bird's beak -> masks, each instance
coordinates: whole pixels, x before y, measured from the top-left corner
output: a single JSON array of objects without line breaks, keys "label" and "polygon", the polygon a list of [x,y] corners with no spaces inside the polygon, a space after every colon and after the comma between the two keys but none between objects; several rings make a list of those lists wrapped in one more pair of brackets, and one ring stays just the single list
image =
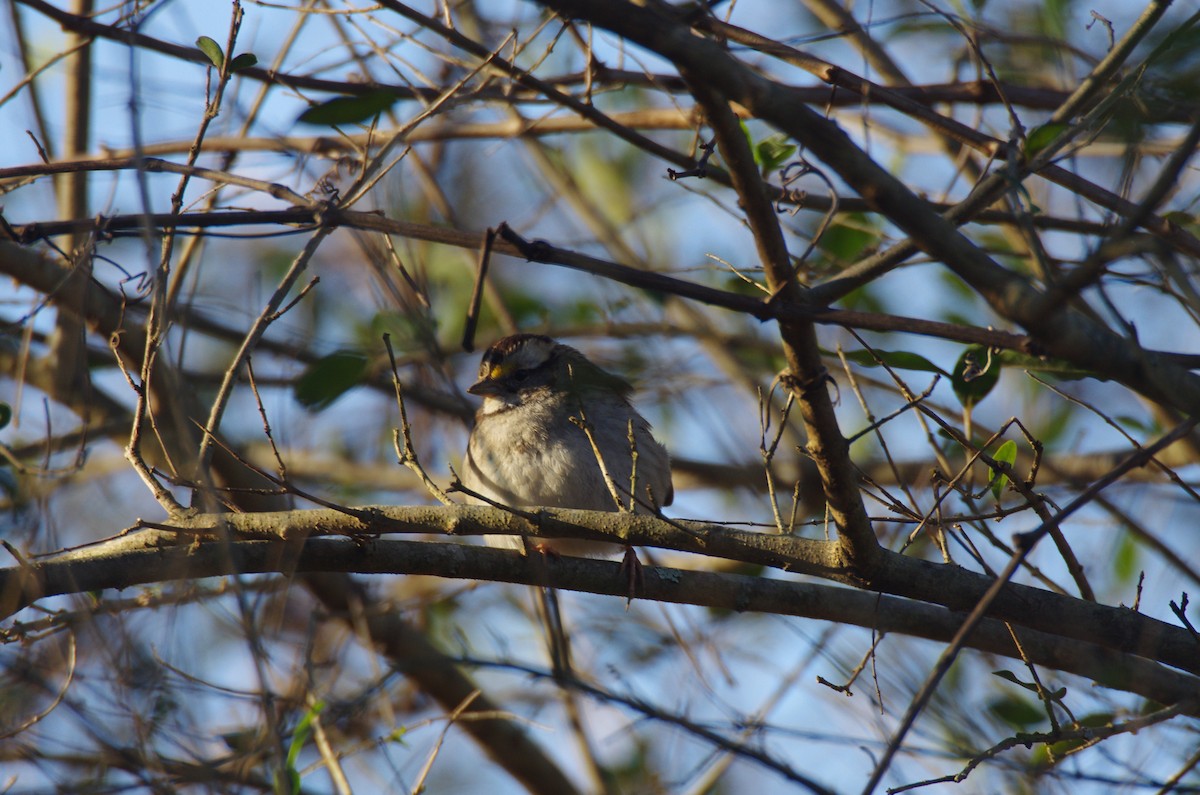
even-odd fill
[{"label": "bird's beak", "polygon": [[484,378],[467,388],[468,393],[485,397],[497,395],[504,390],[498,381],[490,378]]}]

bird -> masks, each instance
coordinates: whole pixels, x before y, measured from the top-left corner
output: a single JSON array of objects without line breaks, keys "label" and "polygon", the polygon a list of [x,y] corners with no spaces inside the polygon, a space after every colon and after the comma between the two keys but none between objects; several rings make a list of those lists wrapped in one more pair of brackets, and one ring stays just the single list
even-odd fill
[{"label": "bird", "polygon": [[[482,356],[478,379],[467,391],[482,398],[468,442],[461,481],[465,487],[489,501],[515,508],[543,507],[657,514],[674,499],[667,449],[654,437],[649,423],[630,403],[630,382],[597,366],[576,349],[540,334],[520,333],[496,341]],[[551,555],[597,557],[615,548],[602,542],[563,539],[541,541],[539,550]],[[486,539],[495,546],[525,547],[520,537],[503,536]]]},{"label": "bird", "polygon": [[[498,340],[482,356],[477,380],[467,391],[482,398],[468,441],[461,480],[472,502],[500,504],[514,508],[558,508],[657,514],[674,499],[667,449],[653,437],[650,424],[630,403],[631,384],[596,365],[576,349],[544,335],[521,333]],[[538,608],[545,629],[552,670],[556,678],[566,677],[572,668],[569,642],[554,588],[539,588]],[[599,557],[621,551],[618,544],[572,539],[543,539],[532,547],[547,559],[565,556]],[[623,564],[630,602],[642,581],[642,567],[631,547],[626,546]],[[490,546],[526,549],[526,540],[516,536],[484,536]]]}]

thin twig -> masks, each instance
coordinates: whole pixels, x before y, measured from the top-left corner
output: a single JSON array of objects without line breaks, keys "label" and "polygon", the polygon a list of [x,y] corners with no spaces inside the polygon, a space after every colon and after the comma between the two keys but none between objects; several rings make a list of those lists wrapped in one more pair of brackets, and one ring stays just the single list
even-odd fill
[{"label": "thin twig", "polygon": [[392,376],[392,380],[401,422],[399,429],[393,432],[393,442],[399,463],[413,471],[433,496],[444,505],[451,505],[455,504],[441,488],[434,483],[420,463],[413,442],[403,395],[403,387],[398,375],[397,365],[389,334],[385,333],[382,337],[388,355]]}]

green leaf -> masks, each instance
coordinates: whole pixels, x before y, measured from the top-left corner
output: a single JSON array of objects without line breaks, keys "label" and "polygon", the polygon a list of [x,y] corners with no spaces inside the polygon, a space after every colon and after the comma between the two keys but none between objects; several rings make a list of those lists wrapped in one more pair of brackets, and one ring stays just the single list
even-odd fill
[{"label": "green leaf", "polygon": [[1139,572],[1139,547],[1131,533],[1122,533],[1113,558],[1113,565],[1114,573],[1120,582],[1126,583],[1131,582],[1136,578]]},{"label": "green leaf", "polygon": [[951,375],[921,355],[905,351],[891,351],[875,349],[870,351],[862,350],[851,351],[844,354],[848,360],[860,365],[870,367],[878,367],[885,364],[889,367],[897,369],[938,373],[947,376]]},{"label": "green leaf", "polygon": [[251,53],[241,53],[233,58],[230,64],[229,71],[232,73],[255,66],[258,62],[257,57]]},{"label": "green leaf", "polygon": [[[756,149],[755,142],[747,124],[744,120],[739,119],[739,125],[752,151]],[[755,157],[757,157],[757,152],[755,152]]]},{"label": "green leaf", "polygon": [[196,41],[197,47],[208,57],[210,61],[217,69],[221,69],[224,62],[224,54],[220,45],[212,38],[205,36],[201,36]]},{"label": "green leaf", "polygon": [[1165,213],[1163,217],[1171,223],[1195,235],[1200,233],[1200,220],[1197,216],[1180,211],[1173,211]]},{"label": "green leaf", "polygon": [[1160,425],[1152,420],[1146,420],[1130,415],[1123,414],[1115,416],[1114,420],[1125,429],[1138,433],[1148,435],[1156,435],[1162,431]]},{"label": "green leaf", "polygon": [[841,299],[841,307],[861,311],[884,313],[888,311],[888,305],[871,283],[854,289]]},{"label": "green leaf", "polygon": [[861,258],[869,248],[878,246],[880,239],[880,232],[877,224],[864,214],[854,213],[843,217],[831,225],[821,236],[817,244],[820,250],[827,253],[836,260],[849,261]]},{"label": "green leaf", "polygon": [[[1006,440],[992,457],[995,461],[1007,464],[1011,467],[1015,463],[1017,455],[1017,447],[1015,442],[1011,440]],[[1009,482],[1009,477],[994,468],[990,486],[994,499],[998,501]]]},{"label": "green leaf", "polygon": [[754,159],[764,176],[779,168],[788,161],[797,150],[796,146],[790,143],[786,135],[779,133],[769,136],[759,142],[755,141],[751,132],[744,120],[739,120],[739,124],[752,152]]},{"label": "green leaf", "polygon": [[1063,380],[1079,380],[1085,378],[1096,378],[1100,380],[1109,380],[1091,371],[1084,370],[1075,365],[1064,360],[1045,357],[1038,357],[1010,350],[999,352],[998,357],[1001,364],[1007,367],[1014,367],[1051,376]]},{"label": "green leaf", "polygon": [[789,143],[787,136],[777,133],[766,138],[754,146],[754,157],[764,176],[778,169],[790,160],[797,150],[796,145]]},{"label": "green leaf", "polygon": [[1026,157],[1032,157],[1045,149],[1067,129],[1069,125],[1063,122],[1055,122],[1041,125],[1033,129],[1027,137],[1025,151]]},{"label": "green leaf", "polygon": [[390,107],[397,101],[396,94],[387,90],[377,90],[363,95],[336,97],[309,108],[298,117],[298,121],[311,124],[328,125],[353,124],[372,118]]},{"label": "green leaf", "polygon": [[1028,685],[1023,682],[1012,672],[1006,669],[992,671],[993,675],[1024,687]]},{"label": "green leaf", "polygon": [[318,700],[308,709],[295,728],[288,750],[286,762],[286,771],[288,778],[288,791],[295,793],[300,793],[300,777],[297,765],[299,755],[312,733],[312,725],[316,717],[325,707],[325,702]]},{"label": "green leaf", "polygon": [[287,763],[290,768],[294,768],[299,755],[312,733],[312,725],[315,719],[325,707],[324,701],[317,700],[304,714],[294,730],[287,754]]},{"label": "green leaf", "polygon": [[[1084,746],[1088,741],[1082,738],[1061,741],[1040,746],[1031,757],[1031,761],[1040,767],[1048,767],[1061,761],[1071,752]],[[1094,728],[1100,728],[1112,725],[1114,717],[1111,713],[1095,713],[1083,717],[1079,721],[1079,726]]]},{"label": "green leaf", "polygon": [[301,781],[298,771],[293,768],[288,768],[282,771],[276,770],[274,791],[280,793],[285,792],[294,795],[298,795],[301,789]]},{"label": "green leaf", "polygon": [[1047,717],[1045,710],[1041,707],[1040,703],[1015,694],[1007,694],[991,701],[987,707],[989,713],[1013,728],[1019,730],[1026,730],[1036,726],[1046,721]]},{"label": "green leaf", "polygon": [[[1032,682],[1026,682],[1022,681],[1014,674],[1010,671],[1006,670],[999,670],[991,672],[996,676],[1016,684],[1023,688],[1035,693],[1039,692],[1038,685]],[[1063,687],[1055,691],[1046,691],[1046,695],[1053,701],[1061,701],[1067,695],[1067,688]]]},{"label": "green leaf", "polygon": [[1051,743],[1040,743],[1030,756],[1030,762],[1036,769],[1046,769],[1054,767],[1072,752],[1083,747],[1086,741],[1082,739],[1073,739]]},{"label": "green leaf", "polygon": [[12,416],[12,409],[10,405],[5,402],[0,402],[0,429],[1,429],[7,426],[11,420]]},{"label": "green leaf", "polygon": [[724,278],[720,285],[725,291],[744,296],[752,297],[762,299],[764,292],[760,288],[744,279],[734,275],[731,275]]},{"label": "green leaf", "polygon": [[247,729],[220,734],[219,737],[228,749],[240,753],[247,753],[253,750],[257,746],[258,740],[258,731]]},{"label": "green leaf", "polygon": [[978,404],[996,385],[1001,367],[999,361],[991,356],[986,346],[976,345],[968,348],[960,357],[951,376],[951,382],[955,393],[963,407],[969,409]]},{"label": "green leaf", "polygon": [[1111,726],[1116,719],[1116,715],[1111,712],[1090,712],[1077,720],[1081,726],[1092,728],[1103,728]]},{"label": "green leaf", "polygon": [[366,374],[369,359],[361,353],[343,350],[327,355],[311,365],[295,383],[294,394],[297,401],[306,408],[317,411],[325,409],[348,390],[360,384]]},{"label": "green leaf", "polygon": [[649,289],[643,289],[642,294],[653,303],[659,306],[666,306],[668,295],[660,291]]}]

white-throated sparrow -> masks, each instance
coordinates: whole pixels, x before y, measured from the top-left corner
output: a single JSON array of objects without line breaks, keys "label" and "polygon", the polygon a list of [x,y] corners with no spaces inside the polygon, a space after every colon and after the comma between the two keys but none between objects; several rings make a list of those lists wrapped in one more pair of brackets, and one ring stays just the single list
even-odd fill
[{"label": "white-throated sparrow", "polygon": [[[469,439],[462,477],[465,487],[494,501],[512,507],[551,507],[609,511],[628,509],[641,513],[655,512],[673,499],[668,452],[652,435],[650,425],[629,403],[631,384],[593,364],[580,351],[541,335],[517,334],[498,341],[483,354],[478,381],[467,390],[484,398]],[[580,541],[556,541],[540,545],[544,551],[570,555],[604,554],[606,545]],[[513,537],[487,538],[490,544],[522,548],[521,539]]]}]

